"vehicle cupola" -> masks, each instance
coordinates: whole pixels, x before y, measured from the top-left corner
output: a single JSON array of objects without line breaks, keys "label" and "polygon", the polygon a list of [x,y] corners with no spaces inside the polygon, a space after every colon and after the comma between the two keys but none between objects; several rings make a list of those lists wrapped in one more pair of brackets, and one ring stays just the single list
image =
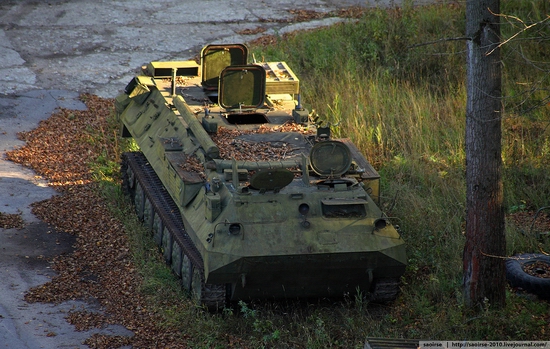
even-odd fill
[{"label": "vehicle cupola", "polygon": [[328,177],[333,178],[342,176],[343,174],[347,172],[351,165],[352,161],[351,153],[348,147],[342,142],[330,140],[331,141],[323,141],[315,144],[312,148],[310,154],[310,163],[313,171],[322,177]]}]

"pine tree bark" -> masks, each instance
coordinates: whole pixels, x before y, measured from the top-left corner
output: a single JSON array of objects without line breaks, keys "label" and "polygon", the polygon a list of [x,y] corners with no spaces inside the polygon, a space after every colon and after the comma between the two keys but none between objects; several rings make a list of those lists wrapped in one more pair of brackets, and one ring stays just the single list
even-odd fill
[{"label": "pine tree bark", "polygon": [[502,177],[501,138],[501,118],[502,114],[501,91],[501,64],[499,47],[500,39],[499,17],[495,15],[500,13],[499,0],[468,0],[466,7],[466,31],[469,38],[467,46],[467,97],[465,142],[466,146],[466,240],[463,256],[463,281],[465,305],[470,308],[484,307],[488,306],[498,308],[504,306],[506,281],[504,260],[497,256],[504,256],[506,251]]}]

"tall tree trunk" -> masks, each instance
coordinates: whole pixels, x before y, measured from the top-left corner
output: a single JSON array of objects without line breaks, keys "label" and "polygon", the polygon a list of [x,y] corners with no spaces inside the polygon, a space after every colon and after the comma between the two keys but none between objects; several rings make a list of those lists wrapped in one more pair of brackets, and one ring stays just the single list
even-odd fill
[{"label": "tall tree trunk", "polygon": [[463,255],[463,280],[465,305],[471,308],[481,306],[502,307],[505,303],[505,290],[506,284],[504,260],[495,256],[504,256],[506,251],[503,201],[501,143],[501,118],[502,114],[501,91],[501,64],[498,46],[500,39],[499,17],[494,15],[500,13],[499,0],[468,0],[466,7],[467,24],[466,29],[467,35],[470,39],[467,45],[467,97],[465,142],[466,146],[466,180],[467,184],[466,221],[466,242]]}]

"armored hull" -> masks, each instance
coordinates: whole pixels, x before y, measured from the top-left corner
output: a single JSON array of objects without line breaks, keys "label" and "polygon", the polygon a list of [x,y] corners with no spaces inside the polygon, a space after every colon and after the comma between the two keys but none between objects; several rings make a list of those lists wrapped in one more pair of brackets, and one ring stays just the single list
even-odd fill
[{"label": "armored hull", "polygon": [[255,298],[287,298],[338,297],[360,291],[376,300],[390,300],[396,297],[400,278],[406,267],[405,245],[398,232],[379,208],[379,175],[349,139],[330,139],[330,128],[318,128],[301,105],[298,78],[284,62],[248,64],[246,47],[242,45],[213,45],[203,48],[200,65],[193,61],[171,62],[153,62],[144,68],[144,74],[133,79],[115,102],[124,137],[133,137],[141,152],[124,154],[122,163],[123,185],[134,202],[138,215],[150,229],[168,264],[195,298],[210,308],[220,307],[228,301]]}]

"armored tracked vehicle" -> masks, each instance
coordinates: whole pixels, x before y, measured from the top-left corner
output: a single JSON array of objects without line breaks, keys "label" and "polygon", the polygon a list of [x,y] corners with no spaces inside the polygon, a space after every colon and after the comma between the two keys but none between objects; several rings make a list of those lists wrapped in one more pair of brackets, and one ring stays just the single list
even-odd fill
[{"label": "armored tracked vehicle", "polygon": [[123,186],[134,202],[138,216],[151,231],[165,259],[186,290],[203,305],[214,310],[233,300],[326,297],[339,297],[360,292],[378,301],[393,300],[398,293],[400,276],[404,273],[406,264],[405,243],[379,207],[379,175],[349,139],[331,139],[330,127],[317,127],[301,104],[299,80],[285,62],[248,63],[248,47],[239,44],[206,46],[201,50],[200,61],[153,62],[143,67],[143,74],[132,79],[123,93],[116,98],[116,108],[124,137],[133,137],[141,151],[124,153],[122,159]]}]

